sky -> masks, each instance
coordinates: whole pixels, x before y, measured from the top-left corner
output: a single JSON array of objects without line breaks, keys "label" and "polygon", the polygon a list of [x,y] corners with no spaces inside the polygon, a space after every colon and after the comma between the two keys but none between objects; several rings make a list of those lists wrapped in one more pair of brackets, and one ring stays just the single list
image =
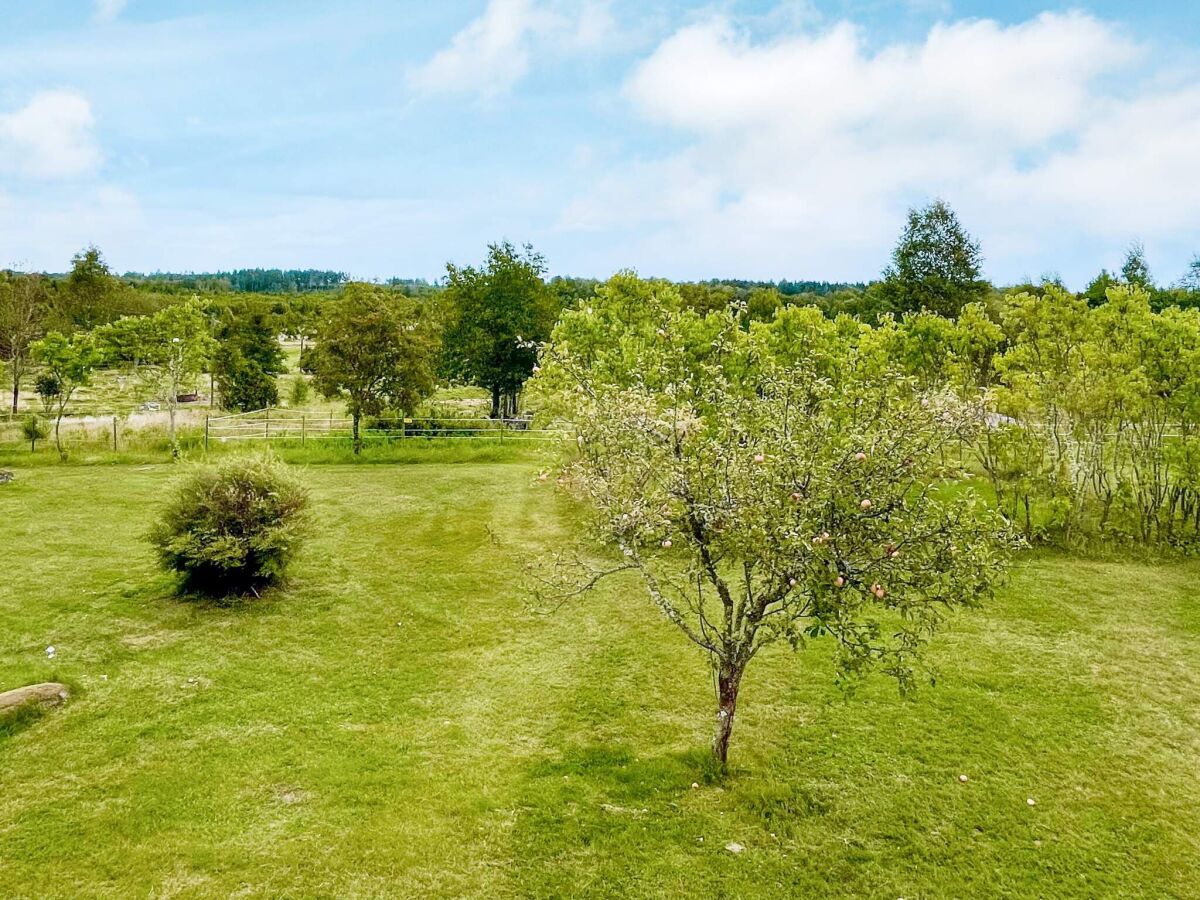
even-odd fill
[{"label": "sky", "polygon": [[604,278],[620,268],[673,278],[870,280],[885,266],[909,207],[944,198],[982,244],[986,275],[1001,284],[1056,275],[1079,289],[1102,267],[1118,268],[1131,241],[1141,241],[1158,282],[1173,283],[1200,249],[1200,5],[1192,0],[1090,0],[1062,5],[1036,0],[416,0],[313,2],[299,0],[0,0],[0,265],[62,272],[78,249],[95,243],[116,271],[208,271],[244,267],[329,268],[360,278],[440,277],[446,262],[477,263],[496,239],[533,243],[554,273]]}]

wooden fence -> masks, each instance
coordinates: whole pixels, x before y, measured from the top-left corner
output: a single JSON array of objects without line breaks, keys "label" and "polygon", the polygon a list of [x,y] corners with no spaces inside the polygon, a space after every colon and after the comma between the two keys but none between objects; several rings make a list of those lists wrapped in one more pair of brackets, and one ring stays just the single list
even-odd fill
[{"label": "wooden fence", "polygon": [[[205,447],[211,442],[246,441],[290,441],[304,444],[309,441],[350,440],[353,433],[353,422],[350,417],[320,412],[268,408],[259,410],[207,418],[205,425]],[[534,428],[529,419],[507,419],[440,417],[363,417],[359,431],[365,442],[374,438],[395,439],[489,439],[503,441],[536,441],[561,440],[566,432],[560,429]]]}]

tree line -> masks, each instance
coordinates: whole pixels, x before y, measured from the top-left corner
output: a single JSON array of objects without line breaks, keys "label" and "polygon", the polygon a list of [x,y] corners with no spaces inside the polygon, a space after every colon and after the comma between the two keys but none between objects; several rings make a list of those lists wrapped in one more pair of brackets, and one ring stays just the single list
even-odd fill
[{"label": "tree line", "polygon": [[[535,369],[538,351],[563,313],[596,296],[598,280],[547,276],[547,262],[535,249],[503,242],[492,245],[480,265],[449,265],[440,283],[395,279],[384,284],[344,283],[342,272],[253,270],[193,277],[212,290],[181,290],[193,276],[116,276],[94,246],[78,253],[65,276],[0,272],[0,359],[5,364],[11,413],[16,416],[22,391],[34,388],[58,422],[96,367],[123,367],[162,399],[173,417],[177,395],[207,372],[222,408],[253,410],[279,403],[279,376],[286,371],[279,335],[300,341],[302,367],[320,392],[346,400],[357,437],[362,417],[409,413],[440,383],[469,383],[487,389],[493,418],[518,416],[524,385]],[[1001,289],[982,278],[982,250],[947,204],[938,201],[910,211],[890,262],[870,284],[788,281],[711,280],[674,285],[684,307],[705,314],[736,307],[746,323],[794,320],[793,310],[808,310],[842,334],[856,325],[904,337],[897,349],[922,380],[946,376],[945,365],[974,372],[971,392],[990,391],[998,416],[1033,427],[1032,414],[1014,400],[1016,386],[1004,382],[1026,334],[1017,329],[1016,298],[1036,297],[1046,316],[1077,308],[1081,324],[1110,319],[1114,291],[1157,331],[1163,323],[1191,322],[1187,311],[1200,307],[1200,257],[1173,286],[1156,285],[1140,245],[1132,245],[1120,271],[1102,270],[1082,292],[1072,293],[1056,280]],[[1005,503],[1018,491],[1033,530],[1036,484],[1061,500],[1064,479],[1017,477],[993,430],[993,448],[984,460]],[[1115,528],[1111,514],[1131,487],[1100,488],[1103,528]],[[1078,520],[1083,485],[1104,482],[1096,473],[1072,489]],[[167,352],[195,340],[183,367]],[[1089,337],[1077,338],[1089,361],[1099,354]],[[302,291],[267,293],[289,279]],[[298,379],[292,384],[300,397],[309,383]],[[1125,443],[1104,455],[1129,453]],[[1067,406],[1057,401],[1049,411],[1057,415]],[[1080,413],[1070,409],[1071,428]]]},{"label": "tree line", "polygon": [[268,269],[254,268],[206,273],[173,273],[159,272],[149,273],[127,272],[123,276],[126,281],[184,291],[289,294],[331,290],[351,281],[349,274],[340,271],[307,269]]}]

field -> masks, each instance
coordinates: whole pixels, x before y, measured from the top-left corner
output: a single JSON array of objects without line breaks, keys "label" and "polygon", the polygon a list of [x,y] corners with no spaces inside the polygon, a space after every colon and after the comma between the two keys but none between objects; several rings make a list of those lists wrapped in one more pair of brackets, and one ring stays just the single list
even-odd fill
[{"label": "field", "polygon": [[779,649],[755,662],[743,695],[728,778],[711,779],[706,759],[713,701],[704,662],[630,584],[615,585],[549,616],[528,607],[522,563],[572,526],[572,512],[526,457],[446,463],[431,454],[420,465],[308,467],[320,528],[297,562],[290,586],[245,606],[187,605],[175,599],[140,538],[176,469],[168,465],[30,466],[0,490],[0,689],[47,679],[66,680],[77,692],[68,705],[0,735],[0,897],[217,896],[1177,897],[1196,896],[1200,869],[1200,565],[1025,556],[993,605],[955,618],[931,651],[940,682],[905,702],[884,678],[870,678],[849,701],[833,686],[830,649],[819,641],[799,659]]}]

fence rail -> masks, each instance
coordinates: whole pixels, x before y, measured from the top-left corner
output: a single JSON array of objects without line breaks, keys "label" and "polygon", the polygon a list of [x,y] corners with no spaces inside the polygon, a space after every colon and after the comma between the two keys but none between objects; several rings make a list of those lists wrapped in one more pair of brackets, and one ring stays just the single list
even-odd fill
[{"label": "fence rail", "polygon": [[[272,408],[208,418],[205,427],[205,442],[252,441],[297,441],[303,444],[310,440],[349,440],[353,434],[353,419],[349,417]],[[487,438],[503,441],[559,441],[567,433],[561,429],[533,428],[530,420],[517,418],[503,419],[443,417],[404,417],[364,418],[360,421],[360,433],[365,440],[375,437],[390,439],[423,438],[454,439]]]}]

